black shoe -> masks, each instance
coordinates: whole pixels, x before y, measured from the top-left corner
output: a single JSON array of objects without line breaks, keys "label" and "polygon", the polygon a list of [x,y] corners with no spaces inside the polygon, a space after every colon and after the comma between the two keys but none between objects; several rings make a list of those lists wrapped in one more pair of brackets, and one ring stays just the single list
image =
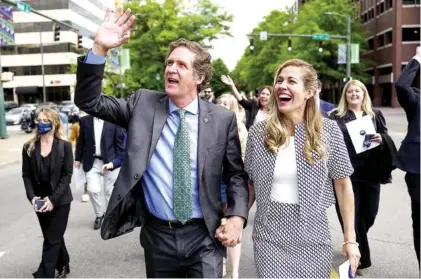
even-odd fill
[{"label": "black shoe", "polygon": [[68,263],[66,266],[65,266],[60,270],[59,270],[57,275],[56,278],[65,278],[68,276],[66,275],[70,273],[70,268]]},{"label": "black shoe", "polygon": [[101,217],[96,217],[94,224],[94,230],[98,230],[101,227],[103,219],[104,219],[104,215]]}]

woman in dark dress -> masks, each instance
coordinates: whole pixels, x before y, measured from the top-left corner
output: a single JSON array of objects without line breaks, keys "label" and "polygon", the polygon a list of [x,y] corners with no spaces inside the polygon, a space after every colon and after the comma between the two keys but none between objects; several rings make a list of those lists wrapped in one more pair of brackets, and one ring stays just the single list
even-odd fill
[{"label": "woman in dark dress", "polygon": [[70,271],[69,264],[69,256],[63,238],[67,225],[70,208],[70,204],[73,199],[70,187],[71,178],[73,171],[73,158],[72,147],[70,143],[64,139],[63,127],[58,113],[51,109],[43,108],[38,113],[35,119],[37,127],[34,137],[24,144],[22,155],[22,176],[26,190],[26,194],[34,209],[38,218],[44,238],[41,262],[36,272],[33,273],[34,278],[54,278],[56,268],[58,272],[57,278],[65,278]]}]

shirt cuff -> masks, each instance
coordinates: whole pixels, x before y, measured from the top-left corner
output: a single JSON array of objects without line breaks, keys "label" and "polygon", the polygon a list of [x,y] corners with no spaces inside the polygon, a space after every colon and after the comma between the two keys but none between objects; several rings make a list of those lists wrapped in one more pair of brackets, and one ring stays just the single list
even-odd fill
[{"label": "shirt cuff", "polygon": [[412,58],[416,60],[421,64],[421,56],[417,55],[416,55]]},{"label": "shirt cuff", "polygon": [[97,64],[95,65],[105,64],[106,60],[106,56],[98,56],[94,54],[91,50],[89,50],[85,58],[84,63],[89,64]]}]

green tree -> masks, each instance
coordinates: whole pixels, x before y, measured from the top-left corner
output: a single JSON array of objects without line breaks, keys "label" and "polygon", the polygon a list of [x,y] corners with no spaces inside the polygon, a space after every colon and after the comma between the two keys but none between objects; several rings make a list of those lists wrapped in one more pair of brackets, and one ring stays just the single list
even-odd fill
[{"label": "green tree", "polygon": [[[273,83],[273,75],[277,67],[288,59],[299,58],[307,61],[313,65],[318,72],[320,78],[325,85],[330,84],[334,86],[341,82],[346,76],[346,65],[337,65],[338,44],[346,43],[346,40],[331,39],[322,43],[323,51],[319,53],[319,42],[310,38],[286,37],[269,37],[267,41],[260,41],[258,37],[254,37],[255,49],[252,55],[247,47],[242,57],[238,62],[232,74],[234,80],[238,82],[247,82],[250,89]],[[270,33],[293,34],[303,34],[326,33],[332,35],[346,35],[346,18],[333,15],[327,15],[326,12],[332,12],[343,14],[356,15],[358,6],[347,0],[313,0],[305,3],[300,9],[297,15],[288,12],[272,11],[252,32],[266,31]],[[362,30],[360,20],[352,20],[351,31],[352,43],[360,44],[360,53],[364,53],[367,49],[367,35]],[[365,81],[370,77],[363,71],[373,63],[360,57],[360,64],[352,64],[351,74],[353,78]],[[288,51],[288,39],[291,39],[292,51]]]},{"label": "green tree", "polygon": [[212,89],[215,95],[215,97],[217,97],[223,93],[228,91],[231,88],[227,88],[227,86],[226,85],[222,83],[221,78],[222,75],[226,75],[230,73],[227,67],[222,59],[219,58],[213,61],[213,69],[214,75],[211,81],[211,83]]},{"label": "green tree", "polygon": [[[124,74],[124,81],[127,87],[124,91],[124,95],[129,94],[140,87],[152,89],[163,89],[163,78],[160,79],[160,83],[157,82],[156,77],[158,73],[163,77],[164,69],[164,62],[168,52],[168,47],[171,42],[180,38],[184,38],[200,42],[205,45],[209,45],[213,39],[225,35],[230,35],[228,23],[232,21],[232,15],[214,5],[208,0],[198,0],[195,6],[189,8],[183,5],[183,1],[172,0],[158,1],[149,0],[143,1],[136,0],[125,4],[125,8],[130,8],[137,17],[131,32],[131,39],[124,47],[130,49],[131,69]],[[104,92],[114,93],[118,94],[115,89],[115,84],[116,78],[112,77],[108,82]]]}]

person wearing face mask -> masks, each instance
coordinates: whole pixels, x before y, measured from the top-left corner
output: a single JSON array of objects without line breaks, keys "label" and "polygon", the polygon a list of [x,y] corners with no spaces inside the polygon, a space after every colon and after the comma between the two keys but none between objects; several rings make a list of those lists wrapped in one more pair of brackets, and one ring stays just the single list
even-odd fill
[{"label": "person wearing face mask", "polygon": [[279,66],[274,76],[274,91],[269,100],[269,114],[267,120],[255,124],[249,131],[245,160],[245,168],[249,175],[250,183],[250,196],[255,196],[257,207],[254,223],[253,237],[254,255],[258,277],[267,278],[329,278],[331,272],[332,254],[332,245],[326,209],[335,203],[334,188],[337,193],[345,228],[344,232],[343,253],[349,259],[354,275],[358,264],[360,256],[354,230],[354,201],[351,182],[349,176],[354,172],[347,154],[343,136],[335,122],[322,116],[314,98],[317,88],[317,72],[309,63],[298,59],[292,59]]},{"label": "person wearing face mask", "polygon": [[[330,113],[330,118],[336,121],[343,133],[348,152],[354,171],[351,178],[355,199],[355,229],[357,236],[357,241],[360,245],[361,257],[358,273],[361,274],[361,270],[371,266],[371,259],[367,233],[374,223],[378,212],[380,196],[380,186],[381,180],[376,173],[379,169],[378,162],[386,139],[391,140],[387,133],[386,121],[381,111],[372,108],[372,104],[367,90],[363,83],[357,80],[351,80],[345,84],[337,109]],[[376,142],[381,144],[380,146],[357,154],[346,126],[346,123],[363,117],[367,115],[371,117],[376,132],[372,137],[371,142]],[[342,226],[342,221],[339,215],[339,220]]]},{"label": "person wearing face mask", "polygon": [[246,122],[246,127],[248,131],[252,125],[258,122],[262,121],[266,119],[268,114],[268,107],[269,99],[272,93],[272,86],[264,86],[260,92],[257,99],[246,100],[239,92],[230,76],[222,75],[221,80],[225,85],[231,86],[232,92],[234,96],[245,110],[248,111]]},{"label": "person wearing face mask", "polygon": [[58,113],[51,109],[46,108],[42,108],[36,116],[36,131],[34,136],[24,145],[22,153],[22,176],[26,191],[27,197],[35,211],[39,221],[44,239],[42,253],[42,259],[37,271],[32,274],[36,278],[55,278],[55,270],[58,270],[57,278],[64,278],[70,272],[69,261],[69,256],[64,239],[64,235],[67,225],[70,209],[70,204],[73,199],[70,184],[73,171],[73,155],[71,143],[64,139],[63,127]]}]

